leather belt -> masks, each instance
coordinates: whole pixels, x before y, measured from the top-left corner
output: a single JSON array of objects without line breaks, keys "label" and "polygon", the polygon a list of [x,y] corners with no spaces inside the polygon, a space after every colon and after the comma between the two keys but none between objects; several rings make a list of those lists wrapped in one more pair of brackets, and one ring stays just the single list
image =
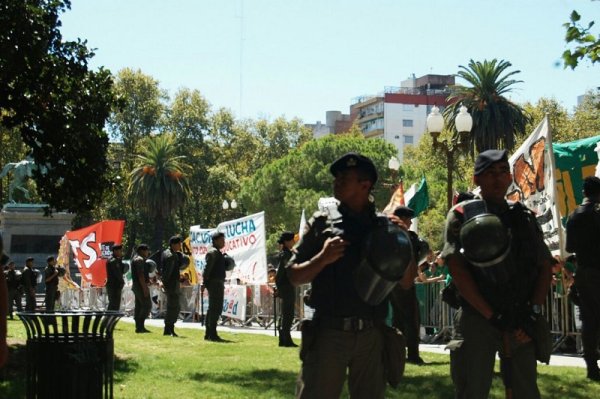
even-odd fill
[{"label": "leather belt", "polygon": [[317,321],[318,326],[326,328],[334,329],[342,331],[350,332],[363,331],[372,328],[376,325],[373,320],[363,319],[357,317],[337,318],[333,318],[328,317],[324,318],[318,318]]}]

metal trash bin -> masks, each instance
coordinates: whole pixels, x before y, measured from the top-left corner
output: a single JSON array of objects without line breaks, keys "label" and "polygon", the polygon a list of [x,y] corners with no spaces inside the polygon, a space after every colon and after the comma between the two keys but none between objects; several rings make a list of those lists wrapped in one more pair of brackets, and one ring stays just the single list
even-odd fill
[{"label": "metal trash bin", "polygon": [[113,331],[119,319],[125,314],[117,311],[75,311],[73,312],[20,312],[16,313],[24,324],[27,332],[27,343],[26,347],[27,361],[26,392],[28,398],[113,398],[114,345]]}]

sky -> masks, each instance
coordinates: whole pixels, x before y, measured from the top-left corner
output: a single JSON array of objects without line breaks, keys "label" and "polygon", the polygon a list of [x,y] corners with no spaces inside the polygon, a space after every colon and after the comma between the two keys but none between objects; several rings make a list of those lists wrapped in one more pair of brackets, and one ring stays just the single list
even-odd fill
[{"label": "sky", "polygon": [[[521,81],[508,97],[517,102],[535,102],[542,97],[554,98],[571,112],[576,105],[578,96],[600,85],[600,66],[585,61],[574,71],[563,68],[560,57],[565,48],[563,25],[574,8],[580,13],[584,23],[595,19],[600,26],[600,1],[582,0],[464,0],[460,1],[436,0],[111,0],[72,0],[72,8],[61,16],[63,39],[86,39],[96,55],[90,64],[92,68],[105,67],[115,74],[122,68],[138,69],[158,80],[160,86],[172,96],[181,88],[198,89],[215,110],[222,107],[230,109],[237,118],[300,118],[306,123],[325,122],[325,111],[338,110],[348,114],[353,98],[381,93],[386,86],[397,86],[411,75],[454,74],[471,60],[505,59],[513,65],[509,70],[521,70],[515,77]],[[597,25],[592,33],[599,34]]]}]

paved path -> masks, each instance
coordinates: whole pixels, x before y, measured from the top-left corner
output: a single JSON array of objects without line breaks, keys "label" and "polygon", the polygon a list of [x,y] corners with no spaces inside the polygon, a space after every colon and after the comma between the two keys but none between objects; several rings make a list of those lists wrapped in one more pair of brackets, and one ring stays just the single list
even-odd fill
[{"label": "paved path", "polygon": [[[550,366],[559,366],[580,367],[585,368],[585,363],[582,357],[578,355],[560,354],[551,355]],[[273,328],[267,329],[256,326],[245,327],[231,326],[219,326],[217,331],[221,331],[236,334],[261,334],[274,336]],[[420,351],[429,352],[440,354],[449,354],[449,351],[445,349],[445,344],[438,345],[434,344],[420,344]],[[178,321],[175,327],[178,329],[184,328],[189,329],[204,330],[204,326],[200,323],[192,322],[186,322]],[[163,319],[148,319],[145,324],[148,326],[163,328],[164,324]],[[133,318],[129,317],[125,317],[120,320],[127,323],[135,324]],[[292,331],[292,337],[299,340],[300,338],[300,331]],[[204,336],[199,334],[201,339]]]}]

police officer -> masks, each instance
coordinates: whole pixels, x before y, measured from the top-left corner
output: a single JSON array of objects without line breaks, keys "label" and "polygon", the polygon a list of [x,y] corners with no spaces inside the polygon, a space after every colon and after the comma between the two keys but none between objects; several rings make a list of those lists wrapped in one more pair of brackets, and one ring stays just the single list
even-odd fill
[{"label": "police officer", "polygon": [[451,372],[456,398],[487,398],[492,380],[496,352],[500,352],[504,372],[511,372],[506,376],[507,386],[517,398],[539,398],[540,394],[537,386],[536,357],[533,339],[535,335],[531,324],[540,314],[551,280],[551,255],[543,240],[543,234],[532,212],[520,203],[507,203],[505,195],[512,181],[506,150],[490,150],[480,153],[476,159],[474,170],[474,183],[480,187],[482,200],[467,201],[456,205],[448,213],[445,231],[445,245],[442,253],[460,295],[462,305],[456,315],[456,327],[462,334],[462,340],[453,340],[451,348]]},{"label": "police officer", "polygon": [[357,153],[347,153],[331,164],[330,171],[334,177],[333,189],[335,198],[340,201],[334,225],[331,217],[324,213],[315,213],[308,224],[308,230],[304,235],[287,267],[288,278],[295,286],[312,283],[310,304],[315,310],[313,324],[303,324],[301,356],[303,361],[296,392],[297,398],[336,398],[340,396],[348,371],[348,385],[351,398],[383,398],[386,386],[383,361],[383,334],[376,325],[383,322],[387,312],[387,301],[374,305],[369,304],[359,296],[353,277],[353,271],[358,269],[362,258],[361,245],[376,222],[377,216],[370,195],[377,178],[376,168],[370,159]]},{"label": "police officer", "polygon": [[182,238],[177,235],[171,237],[169,241],[169,248],[164,251],[161,256],[162,269],[162,281],[166,293],[167,307],[164,323],[165,323],[164,331],[163,335],[168,335],[174,337],[178,337],[174,330],[174,326],[178,318],[180,310],[180,271],[183,266],[183,254],[181,253],[182,243]]},{"label": "police officer", "polygon": [[120,307],[122,292],[124,285],[124,279],[123,275],[126,271],[123,261],[123,248],[121,244],[116,244],[112,246],[112,255],[106,264],[106,272],[107,278],[106,283],[106,287],[108,302],[107,310],[112,311],[119,311]]},{"label": "police officer", "polygon": [[293,342],[290,331],[293,323],[296,298],[296,289],[290,282],[285,271],[285,267],[292,256],[292,249],[294,245],[294,233],[289,231],[285,231],[281,235],[278,241],[282,248],[278,256],[278,267],[276,277],[276,284],[278,296],[281,298],[281,318],[279,334],[279,347],[295,347],[299,346]]},{"label": "police officer", "polygon": [[[131,272],[132,278],[132,290],[135,297],[134,318],[136,326],[135,333],[147,333],[151,332],[145,328],[144,324],[151,310],[151,301],[149,287],[149,268],[148,257],[150,252],[147,244],[139,244],[136,250],[136,254],[132,260]],[[157,266],[154,262],[154,268]]]},{"label": "police officer", "polygon": [[576,254],[578,264],[575,279],[575,287],[579,294],[580,303],[579,307],[582,324],[582,340],[587,371],[587,378],[600,382],[600,371],[598,366],[600,337],[600,261],[598,250],[600,243],[600,179],[596,177],[587,177],[584,181],[583,187],[584,201],[569,217],[567,224],[567,235],[566,250]]},{"label": "police officer", "polygon": [[28,257],[25,262],[25,266],[22,273],[22,279],[26,301],[26,311],[35,311],[36,305],[36,296],[37,276],[38,272],[33,268],[34,258],[32,257]]},{"label": "police officer", "polygon": [[[390,300],[393,314],[392,325],[402,331],[406,338],[407,346],[407,362],[420,365],[425,363],[419,354],[420,328],[420,316],[415,284],[413,279],[410,284],[410,288],[406,289],[399,285],[393,290],[390,296]],[[419,259],[421,247],[418,235],[413,231],[408,230],[412,224],[412,219],[415,215],[414,210],[406,206],[398,206],[393,213],[400,221],[402,225],[408,232],[410,237],[415,259]]]},{"label": "police officer", "polygon": [[44,271],[44,280],[46,288],[45,295],[45,303],[47,311],[54,311],[58,288],[58,276],[59,272],[56,266],[56,261],[53,255],[47,258],[47,265]]},{"label": "police officer", "polygon": [[224,255],[221,251],[225,245],[225,237],[224,232],[216,231],[212,233],[212,248],[206,253],[206,265],[203,274],[203,283],[208,290],[209,298],[209,304],[206,319],[206,329],[204,339],[208,341],[219,342],[225,341],[217,335],[217,324],[223,310],[224,292],[224,282],[226,274],[226,263]]},{"label": "police officer", "polygon": [[20,272],[15,269],[15,264],[12,260],[8,264],[8,269],[5,273],[8,291],[8,312],[10,319],[13,319],[13,308],[16,304],[17,311],[21,312],[22,310],[21,296],[22,288],[22,276]]}]

